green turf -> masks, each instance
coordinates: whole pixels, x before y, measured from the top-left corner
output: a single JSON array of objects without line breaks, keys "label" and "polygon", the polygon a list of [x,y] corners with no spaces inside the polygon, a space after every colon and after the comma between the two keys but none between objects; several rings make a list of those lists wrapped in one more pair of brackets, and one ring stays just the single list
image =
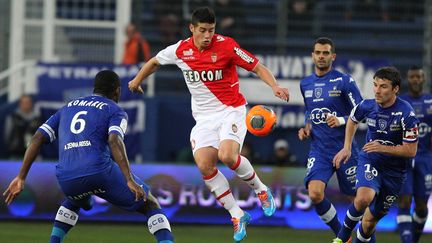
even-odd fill
[{"label": "green turf", "polygon": [[[84,243],[88,242],[97,243],[116,243],[123,242],[132,243],[155,242],[154,238],[150,235],[145,224],[130,224],[120,223],[116,224],[96,223],[88,223],[82,222],[69,232],[63,243]],[[328,231],[297,230],[281,227],[254,227],[248,227],[248,237],[242,242],[247,243],[279,243],[299,242],[303,243],[326,242],[331,242],[333,235]],[[51,224],[46,222],[18,222],[0,222],[0,242],[5,243],[16,243],[25,242],[31,243],[48,242],[51,229]],[[232,242],[232,230],[230,226],[210,225],[173,225],[173,230],[177,243],[217,243]],[[379,232],[377,235],[377,242],[399,242],[398,234],[390,232]],[[423,235],[422,242],[432,242],[432,234]]]}]

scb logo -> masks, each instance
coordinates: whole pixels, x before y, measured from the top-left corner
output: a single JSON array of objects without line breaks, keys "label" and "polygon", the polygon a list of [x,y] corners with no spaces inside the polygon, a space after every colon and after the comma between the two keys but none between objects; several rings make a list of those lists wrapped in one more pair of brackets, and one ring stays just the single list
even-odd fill
[{"label": "scb logo", "polygon": [[67,212],[62,211],[64,210],[59,210],[58,213],[59,215],[64,216],[64,217],[69,219],[72,220],[76,220],[77,218],[77,216]]},{"label": "scb logo", "polygon": [[311,111],[310,116],[310,120],[315,124],[327,123],[325,122],[327,114],[331,114],[335,116],[338,114],[335,112],[331,112],[329,108],[324,107],[322,108],[316,108]]},{"label": "scb logo", "polygon": [[164,219],[162,217],[158,217],[160,218],[155,219],[150,222],[148,222],[148,227],[151,231],[152,227],[153,227],[159,224],[160,224],[164,223]]}]

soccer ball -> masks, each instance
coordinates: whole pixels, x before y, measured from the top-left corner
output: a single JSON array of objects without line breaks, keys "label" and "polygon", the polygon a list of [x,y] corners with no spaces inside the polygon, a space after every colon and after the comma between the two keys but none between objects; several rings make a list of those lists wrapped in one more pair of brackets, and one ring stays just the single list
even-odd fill
[{"label": "soccer ball", "polygon": [[266,106],[260,105],[256,105],[250,109],[246,117],[246,125],[249,132],[256,136],[265,136],[272,132],[277,122],[277,118],[276,115],[272,109]]}]

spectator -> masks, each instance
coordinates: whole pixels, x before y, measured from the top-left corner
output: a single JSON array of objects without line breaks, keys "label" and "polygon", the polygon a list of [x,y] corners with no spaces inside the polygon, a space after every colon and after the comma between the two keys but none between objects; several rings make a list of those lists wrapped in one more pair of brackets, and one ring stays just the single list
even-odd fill
[{"label": "spectator", "polygon": [[124,49],[124,53],[122,61],[122,64],[137,64],[149,60],[151,56],[150,47],[146,39],[141,36],[134,24],[130,23],[126,28],[127,41],[125,42]]},{"label": "spectator", "polygon": [[291,153],[289,149],[289,145],[287,141],[283,139],[278,139],[274,144],[274,153],[270,159],[269,162],[270,164],[278,166],[300,166],[300,165],[295,155]]},{"label": "spectator", "polygon": [[182,36],[182,32],[181,27],[183,13],[182,8],[182,1],[169,1],[169,5],[166,1],[155,1],[154,10],[155,15],[158,23],[161,36],[161,44],[165,46],[165,45],[169,45],[173,44],[179,40]]},{"label": "spectator", "polygon": [[18,109],[9,115],[7,116],[5,124],[5,144],[7,148],[8,152],[10,158],[22,158],[31,139],[33,135],[41,124],[40,115],[33,110],[33,101],[31,95],[23,95],[19,101]]},{"label": "spectator", "polygon": [[214,4],[214,8],[215,12],[218,16],[216,28],[218,33],[228,36],[232,37],[237,38],[241,37],[243,33],[243,29],[241,25],[244,17],[243,14],[243,6],[241,1],[237,0],[216,0]]},{"label": "spectator", "polygon": [[299,32],[310,32],[312,28],[313,18],[314,18],[313,11],[314,6],[312,1],[304,0],[295,0],[293,1],[289,1],[288,16],[288,31]]},{"label": "spectator", "polygon": [[384,22],[389,21],[389,0],[383,0],[379,1],[375,0],[364,0],[356,1],[352,0],[348,0],[344,3],[346,4],[345,19],[350,21],[354,17],[358,19],[378,20],[380,19]]}]

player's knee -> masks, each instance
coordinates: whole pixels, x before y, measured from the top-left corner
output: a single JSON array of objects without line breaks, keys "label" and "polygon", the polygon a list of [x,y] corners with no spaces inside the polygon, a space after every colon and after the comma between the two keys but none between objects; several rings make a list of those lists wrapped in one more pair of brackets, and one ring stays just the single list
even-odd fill
[{"label": "player's knee", "polygon": [[309,188],[308,192],[309,194],[309,196],[313,204],[317,204],[321,202],[324,198],[324,192],[318,189],[314,188]]},{"label": "player's knee", "polygon": [[367,198],[369,197],[357,196],[354,200],[354,204],[357,210],[365,210],[369,205],[373,199]]},{"label": "player's knee", "polygon": [[167,218],[164,214],[155,214],[148,219],[148,225],[149,231],[151,234],[155,234],[158,231],[164,229],[169,230],[171,233],[171,229],[170,224]]},{"label": "player's knee", "polygon": [[209,176],[213,174],[217,169],[216,166],[209,163],[197,163],[197,166],[200,172],[203,176]]},{"label": "player's knee", "polygon": [[238,155],[236,155],[226,150],[219,150],[218,155],[219,159],[226,165],[230,167],[235,165],[234,164],[238,161],[237,160]]}]

